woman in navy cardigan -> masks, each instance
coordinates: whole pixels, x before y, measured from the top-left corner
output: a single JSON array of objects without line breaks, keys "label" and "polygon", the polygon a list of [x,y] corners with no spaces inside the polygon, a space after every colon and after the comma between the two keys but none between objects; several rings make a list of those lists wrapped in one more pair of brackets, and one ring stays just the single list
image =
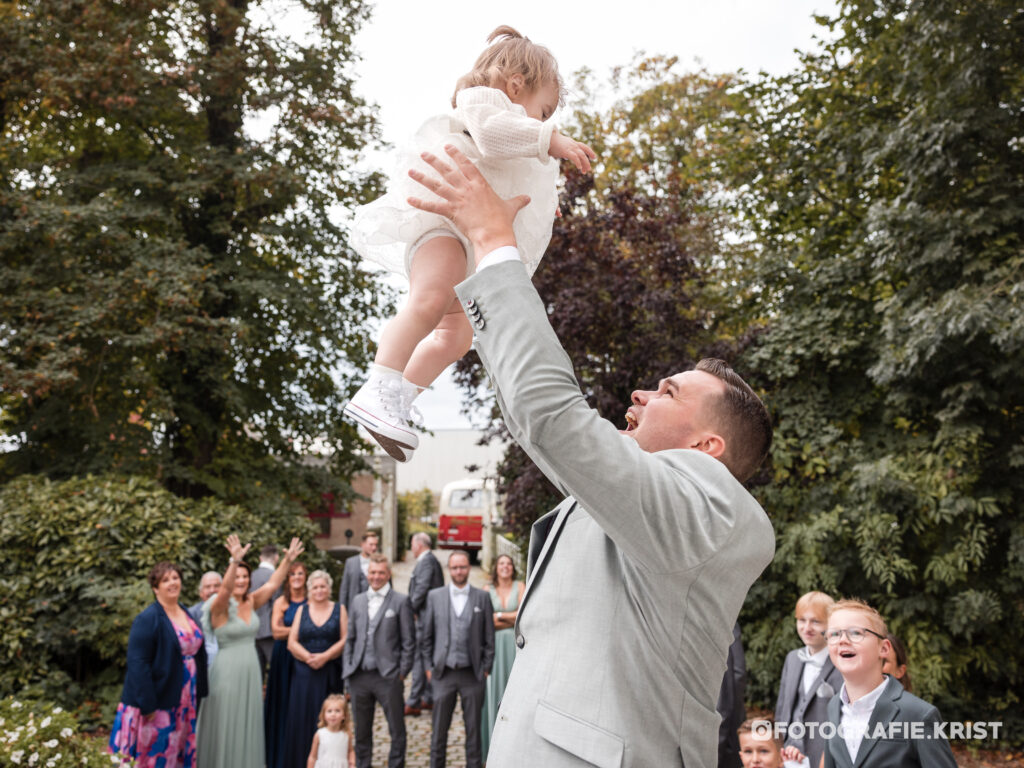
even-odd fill
[{"label": "woman in navy cardigan", "polygon": [[170,768],[193,768],[196,763],[196,718],[199,700],[207,694],[207,664],[202,632],[179,600],[181,589],[181,574],[177,566],[166,561],[154,566],[149,575],[149,582],[156,600],[138,615],[132,625],[128,642],[126,679],[110,736],[110,750],[136,759],[137,768],[149,768],[158,764]]}]

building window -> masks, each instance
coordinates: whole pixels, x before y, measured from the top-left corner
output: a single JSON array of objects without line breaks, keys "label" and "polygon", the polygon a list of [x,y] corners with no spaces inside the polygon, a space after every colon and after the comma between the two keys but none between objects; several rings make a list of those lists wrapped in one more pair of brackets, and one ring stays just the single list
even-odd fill
[{"label": "building window", "polygon": [[319,508],[310,512],[309,517],[319,526],[318,538],[330,538],[332,520],[336,518],[350,518],[351,513],[343,502],[336,500],[334,493],[324,493],[321,498],[321,504]]}]

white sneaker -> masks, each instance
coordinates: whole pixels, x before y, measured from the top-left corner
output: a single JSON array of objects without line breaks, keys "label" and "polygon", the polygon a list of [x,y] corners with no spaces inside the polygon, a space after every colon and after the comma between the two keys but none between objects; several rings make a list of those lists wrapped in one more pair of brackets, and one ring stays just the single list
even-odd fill
[{"label": "white sneaker", "polygon": [[344,408],[344,414],[364,427],[389,456],[400,462],[408,462],[418,444],[418,435],[408,424],[408,410],[403,403],[401,380],[398,376],[371,376]]}]

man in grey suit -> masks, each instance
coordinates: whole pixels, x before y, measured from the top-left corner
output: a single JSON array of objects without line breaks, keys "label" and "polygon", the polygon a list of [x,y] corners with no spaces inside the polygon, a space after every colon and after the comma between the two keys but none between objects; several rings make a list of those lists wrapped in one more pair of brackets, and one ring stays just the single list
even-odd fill
[{"label": "man in grey suit", "polygon": [[379,540],[378,534],[368,530],[362,535],[360,552],[355,556],[350,557],[346,560],[339,592],[338,602],[349,609],[355,596],[367,590],[368,586],[367,574],[372,554],[377,551]]},{"label": "man in grey suit", "polygon": [[355,730],[355,753],[358,768],[370,768],[373,748],[373,723],[375,704],[379,702],[387,720],[391,741],[388,762],[389,768],[401,768],[405,765],[406,737],[403,710],[403,681],[412,666],[415,649],[415,632],[412,613],[407,597],[391,589],[389,582],[391,575],[389,562],[384,554],[376,553],[371,555],[368,573],[368,590],[353,597],[348,616],[348,633],[343,656],[343,672],[352,701]]},{"label": "man in grey suit", "polygon": [[[409,599],[417,624],[417,644],[419,644],[422,634],[420,626],[428,592],[444,585],[444,579],[441,566],[431,551],[431,537],[422,531],[412,535],[410,550],[417,560],[408,587]],[[425,676],[425,667],[421,654],[416,652],[412,674],[412,680],[410,692],[405,708],[405,715],[419,715],[424,707],[428,709],[432,706],[432,693]]]},{"label": "man in grey suit", "polygon": [[[222,575],[215,571],[208,571],[202,575],[199,587],[199,602],[188,609],[189,613],[195,621],[198,627],[202,627],[202,610],[206,601],[218,591],[222,582]],[[207,657],[207,667],[211,667],[218,650],[218,645],[215,634],[211,632],[204,632],[204,641]]]},{"label": "man in grey suit", "polygon": [[445,768],[448,733],[457,698],[461,700],[466,734],[465,751],[467,768],[482,768],[481,720],[487,676],[490,672],[494,656],[494,632],[492,603],[487,593],[469,585],[470,562],[467,552],[456,550],[451,553],[448,560],[450,584],[429,591],[423,618],[420,651],[430,668],[426,674],[432,683],[434,704],[432,724],[430,768]]},{"label": "man in grey suit", "polygon": [[534,525],[529,552],[528,582],[515,624],[517,654],[499,711],[487,761],[489,768],[597,766],[714,767],[720,719],[715,707],[735,622],[749,588],[774,556],[774,531],[764,511],[742,485],[760,467],[771,441],[771,424],[766,409],[747,384],[723,361],[703,360],[694,369],[661,379],[655,390],[635,390],[621,431],[589,407],[516,249],[512,221],[529,198],[500,199],[465,156],[449,148],[454,163],[423,155],[441,177],[409,172],[437,197],[410,201],[419,208],[448,217],[471,242],[477,272],[455,289],[475,331],[475,346],[487,370],[510,433],[567,499]]},{"label": "man in grey suit", "polygon": [[[259,620],[259,626],[255,640],[256,647],[261,673],[265,682],[274,643],[270,624],[273,598],[256,610]],[[276,545],[269,544],[260,549],[260,562],[257,568],[251,573],[250,593],[262,587],[274,572],[279,561],[279,551]]]}]

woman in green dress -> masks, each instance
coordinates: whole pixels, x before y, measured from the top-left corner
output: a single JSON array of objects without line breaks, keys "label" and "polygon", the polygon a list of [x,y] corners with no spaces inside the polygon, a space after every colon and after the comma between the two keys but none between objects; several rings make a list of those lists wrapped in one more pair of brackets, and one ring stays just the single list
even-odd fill
[{"label": "woman in green dress", "polygon": [[255,645],[255,636],[259,626],[256,609],[268,602],[282,583],[292,562],[304,551],[302,543],[294,538],[276,570],[262,587],[249,594],[250,567],[242,561],[252,544],[242,546],[234,533],[227,538],[226,546],[231,556],[219,591],[203,607],[204,631],[214,632],[218,642],[218,654],[210,672],[209,694],[200,711],[197,745],[198,768],[263,768],[265,756],[262,692],[262,682]]},{"label": "woman in green dress", "polygon": [[516,580],[516,568],[512,558],[507,555],[500,555],[495,562],[487,590],[491,598],[495,631],[494,642],[495,646],[493,666],[486,683],[486,694],[481,721],[482,753],[486,757],[492,731],[497,717],[498,708],[508,680],[515,654],[514,624],[525,587],[524,582]]}]

